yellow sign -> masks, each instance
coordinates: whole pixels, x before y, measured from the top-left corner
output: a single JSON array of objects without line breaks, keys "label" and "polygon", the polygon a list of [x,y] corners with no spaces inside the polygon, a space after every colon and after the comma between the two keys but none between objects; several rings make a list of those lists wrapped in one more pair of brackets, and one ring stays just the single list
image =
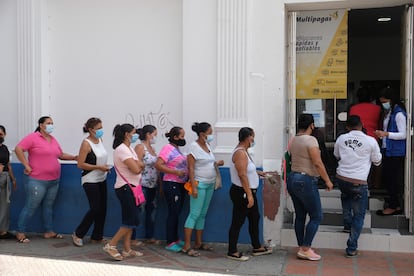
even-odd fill
[{"label": "yellow sign", "polygon": [[348,40],[348,14],[346,10],[327,10],[321,11],[301,12],[297,14],[296,60],[296,95],[297,99],[328,99],[332,98],[343,99],[347,99],[347,62]]}]

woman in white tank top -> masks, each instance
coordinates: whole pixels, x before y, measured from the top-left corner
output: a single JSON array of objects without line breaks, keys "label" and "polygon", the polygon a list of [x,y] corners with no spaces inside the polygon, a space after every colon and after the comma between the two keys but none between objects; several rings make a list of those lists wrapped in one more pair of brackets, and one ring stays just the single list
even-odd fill
[{"label": "woman in white tank top", "polygon": [[256,170],[256,167],[247,149],[254,146],[254,141],[255,133],[250,127],[245,127],[239,130],[239,143],[233,152],[232,159],[230,163],[230,173],[232,185],[230,191],[230,196],[233,203],[232,223],[229,232],[229,243],[227,257],[232,260],[247,261],[249,258],[237,250],[237,243],[240,230],[243,225],[246,218],[248,218],[249,224],[249,232],[253,249],[251,254],[255,256],[268,254],[272,254],[272,249],[261,245],[259,238],[259,225],[260,215],[256,195],[257,189],[259,185],[259,175],[264,176],[264,173]]}]

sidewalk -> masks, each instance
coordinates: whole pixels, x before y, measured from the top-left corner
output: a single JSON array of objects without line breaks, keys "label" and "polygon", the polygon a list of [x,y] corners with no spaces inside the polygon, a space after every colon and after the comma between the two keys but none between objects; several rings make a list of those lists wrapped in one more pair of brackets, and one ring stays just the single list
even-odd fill
[{"label": "sidewalk", "polygon": [[[70,235],[65,235],[64,239],[45,240],[40,234],[30,234],[31,244],[20,244],[13,240],[0,240],[0,275],[78,275],[137,275],[267,275],[377,275],[413,275],[414,267],[414,254],[364,251],[358,258],[352,259],[344,258],[342,250],[321,249],[317,250],[323,257],[321,261],[314,262],[299,260],[295,258],[296,248],[285,248],[275,249],[272,255],[253,257],[247,262],[239,262],[225,259],[227,244],[214,244],[214,252],[201,252],[202,256],[197,258],[167,251],[163,246],[155,245],[144,245],[138,249],[144,253],[143,257],[130,258],[120,262],[112,261],[102,249],[102,245],[86,243],[82,248],[73,246]],[[238,248],[249,255],[250,245],[242,245]]]}]

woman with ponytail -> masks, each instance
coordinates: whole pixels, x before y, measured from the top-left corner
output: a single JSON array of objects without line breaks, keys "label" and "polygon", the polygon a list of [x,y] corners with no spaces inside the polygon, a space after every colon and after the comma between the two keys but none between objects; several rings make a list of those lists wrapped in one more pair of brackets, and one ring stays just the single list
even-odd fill
[{"label": "woman with ponytail", "polygon": [[[113,156],[114,165],[117,175],[114,187],[116,195],[120,201],[122,222],[120,228],[111,240],[104,246],[103,250],[109,254],[115,260],[120,261],[127,257],[131,257],[142,256],[142,253],[131,249],[131,239],[132,231],[139,225],[139,206],[136,205],[136,201],[132,189],[140,184],[141,177],[141,173],[144,168],[144,163],[139,160],[131,145],[137,141],[138,135],[135,128],[130,124],[124,124],[122,125],[116,125],[113,132],[114,139],[113,144],[114,153]],[[123,250],[121,255],[117,248],[117,244],[122,238],[123,242]]]}]

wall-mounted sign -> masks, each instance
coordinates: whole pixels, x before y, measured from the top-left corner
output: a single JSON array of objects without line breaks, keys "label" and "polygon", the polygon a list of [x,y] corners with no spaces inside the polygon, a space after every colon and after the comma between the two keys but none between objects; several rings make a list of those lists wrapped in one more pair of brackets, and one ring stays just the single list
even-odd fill
[{"label": "wall-mounted sign", "polygon": [[296,39],[296,95],[297,99],[327,99],[331,98],[346,99],[347,95],[347,62],[348,40],[348,12],[345,10],[326,10],[322,11],[315,11],[297,12],[296,30],[297,34]]}]

